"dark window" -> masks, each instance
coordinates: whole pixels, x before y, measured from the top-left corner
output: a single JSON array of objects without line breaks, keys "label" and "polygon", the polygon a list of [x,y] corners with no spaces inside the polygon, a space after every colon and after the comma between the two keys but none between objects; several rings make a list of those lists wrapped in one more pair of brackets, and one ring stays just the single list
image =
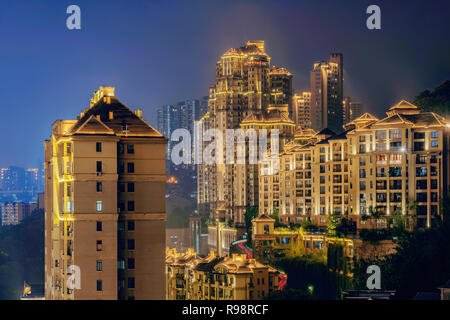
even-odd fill
[{"label": "dark window", "polygon": [[119,154],[124,154],[124,145],[121,143],[118,144]]},{"label": "dark window", "polygon": [[128,288],[135,288],[135,278],[130,278],[132,277],[128,278]]},{"label": "dark window", "polygon": [[97,231],[102,231],[102,222],[101,221],[97,221],[96,223],[96,227]]},{"label": "dark window", "polygon": [[134,211],[135,209],[135,205],[134,201],[128,201],[128,211]]},{"label": "dark window", "polygon": [[97,251],[102,251],[102,240],[97,240],[96,243],[96,247]]},{"label": "dark window", "polygon": [[135,240],[133,239],[128,239],[127,243],[128,247],[128,250],[135,250]]},{"label": "dark window", "polygon": [[124,221],[118,221],[117,228],[118,226],[118,231],[124,231],[125,229]]},{"label": "dark window", "polygon": [[128,192],[134,192],[135,190],[135,186],[134,182],[128,182],[127,189]]},{"label": "dark window", "polygon": [[102,192],[102,182],[97,182],[97,189],[96,187],[97,191],[98,192]]},{"label": "dark window", "polygon": [[128,269],[135,269],[135,259],[133,258],[128,258]]},{"label": "dark window", "polygon": [[416,177],[426,177],[427,175],[427,167],[417,167],[416,170]]},{"label": "dark window", "polygon": [[416,189],[418,189],[422,190],[427,189],[427,180],[423,179],[425,180],[416,180]]},{"label": "dark window", "polygon": [[424,139],[425,137],[425,132],[414,132],[414,139]]},{"label": "dark window", "polygon": [[133,162],[129,162],[127,165],[128,173],[134,173],[134,164]]},{"label": "dark window", "polygon": [[102,280],[97,280],[97,291],[102,291]]},{"label": "dark window", "polygon": [[431,189],[437,189],[438,187],[438,185],[437,180],[432,180],[430,181],[431,187]]},{"label": "dark window", "polygon": [[119,165],[119,173],[124,173],[124,162],[120,162]]},{"label": "dark window", "polygon": [[119,192],[125,192],[125,184],[123,183],[119,183]]},{"label": "dark window", "polygon": [[121,212],[125,211],[125,204],[122,200],[120,203],[119,201],[119,212]]},{"label": "dark window", "polygon": [[125,240],[123,239],[119,239],[118,242],[118,248],[121,250],[125,249]]},{"label": "dark window", "polygon": [[128,231],[134,231],[135,229],[135,221],[133,220],[128,220]]},{"label": "dark window", "polygon": [[96,152],[102,152],[102,143],[101,142],[97,142],[96,145]]},{"label": "dark window", "polygon": [[130,154],[134,154],[134,145],[132,144],[127,144],[127,153]]},{"label": "dark window", "polygon": [[427,202],[427,193],[425,192],[421,192],[423,193],[417,193],[416,196],[416,201],[419,202]]},{"label": "dark window", "polygon": [[424,151],[424,142],[414,142],[414,150],[417,151]]},{"label": "dark window", "polygon": [[97,161],[96,164],[96,168],[97,172],[102,172],[102,163],[101,161]]}]

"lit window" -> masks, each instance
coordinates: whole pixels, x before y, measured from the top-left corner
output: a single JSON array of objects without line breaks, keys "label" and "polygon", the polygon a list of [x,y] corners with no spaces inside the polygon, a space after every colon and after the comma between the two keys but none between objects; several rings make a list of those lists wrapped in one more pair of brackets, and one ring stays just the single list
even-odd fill
[{"label": "lit window", "polygon": [[98,271],[102,271],[102,260],[97,260],[96,265],[96,270]]},{"label": "lit window", "polygon": [[97,210],[97,212],[101,212],[102,210],[102,201],[97,201],[97,206],[96,204]]}]

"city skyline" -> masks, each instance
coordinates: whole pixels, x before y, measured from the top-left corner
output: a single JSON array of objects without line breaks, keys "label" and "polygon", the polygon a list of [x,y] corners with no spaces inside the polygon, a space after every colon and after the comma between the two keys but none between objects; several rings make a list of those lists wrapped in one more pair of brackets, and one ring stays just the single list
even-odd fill
[{"label": "city skyline", "polygon": [[[2,86],[4,117],[21,120],[18,126],[16,121],[7,121],[1,129],[3,135],[16,131],[20,133],[2,141],[0,145],[7,152],[0,162],[1,167],[12,165],[35,168],[43,159],[41,140],[50,134],[47,124],[55,119],[63,119],[78,111],[81,103],[88,106],[90,94],[101,84],[117,86],[121,96],[130,97],[125,103],[135,108],[142,108],[152,125],[156,125],[156,109],[163,104],[207,95],[205,88],[214,80],[214,72],[208,68],[227,48],[245,44],[248,39],[266,40],[268,54],[294,74],[293,88],[299,92],[308,90],[310,72],[314,63],[326,59],[331,52],[341,52],[345,55],[344,80],[344,92],[364,104],[366,111],[381,117],[384,108],[403,98],[411,100],[421,91],[435,87],[448,77],[450,69],[449,44],[442,42],[448,32],[445,16],[447,3],[436,1],[424,8],[415,2],[406,5],[381,1],[383,28],[378,31],[370,31],[365,26],[367,2],[356,5],[346,2],[335,3],[330,1],[311,3],[259,1],[257,7],[253,1],[225,4],[196,1],[185,4],[136,1],[131,5],[123,1],[112,3],[79,1],[82,17],[82,30],[70,31],[65,27],[66,4],[5,1],[1,17],[3,45],[0,61],[5,77]],[[83,50],[79,48],[101,48],[106,50]],[[416,23],[411,26],[409,17],[415,17]],[[433,23],[426,22],[431,14]],[[360,44],[356,50],[354,43]]]}]

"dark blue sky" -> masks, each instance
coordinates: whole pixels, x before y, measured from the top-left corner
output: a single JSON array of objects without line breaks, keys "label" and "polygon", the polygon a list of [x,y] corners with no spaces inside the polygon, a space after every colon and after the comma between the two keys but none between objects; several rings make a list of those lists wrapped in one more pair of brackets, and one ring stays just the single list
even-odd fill
[{"label": "dark blue sky", "polygon": [[[49,137],[52,122],[57,119],[73,119],[83,108],[87,107],[92,93],[100,85],[112,85],[116,87],[116,94],[127,106],[144,109],[144,117],[151,123],[155,123],[155,111],[158,106],[208,94],[208,86],[215,81],[215,63],[228,48],[241,46],[248,40],[264,40],[273,64],[287,67],[295,75],[294,84],[296,89],[308,89],[311,66],[316,60],[327,59],[331,50],[344,53],[346,94],[356,97],[364,103],[368,111],[382,116],[385,109],[403,97],[411,100],[419,91],[437,86],[442,81],[450,78],[450,1],[373,1],[315,0],[311,1],[255,0],[200,1],[194,0],[130,0],[126,1],[80,0],[2,0],[0,4],[0,87],[2,124],[0,128],[0,166],[17,165],[35,167],[43,158],[43,140]],[[382,31],[371,31],[365,28],[366,9],[369,4],[378,4],[382,11]],[[66,7],[74,3],[81,7],[82,29],[77,32],[66,29]]]}]

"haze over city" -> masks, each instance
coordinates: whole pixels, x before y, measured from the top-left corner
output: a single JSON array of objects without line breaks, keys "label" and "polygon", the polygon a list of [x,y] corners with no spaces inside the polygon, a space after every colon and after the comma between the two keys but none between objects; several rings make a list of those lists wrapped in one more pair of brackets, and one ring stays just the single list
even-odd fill
[{"label": "haze over city", "polygon": [[450,30],[447,22],[448,3],[444,1],[432,1],[425,7],[415,0],[406,5],[390,1],[378,1],[383,8],[382,29],[373,33],[365,27],[366,9],[370,2],[332,1],[309,2],[299,1],[191,1],[187,2],[165,1],[76,1],[81,8],[82,30],[70,31],[65,26],[67,2],[55,1],[2,1],[0,8],[0,33],[2,40],[0,53],[2,109],[3,121],[0,132],[5,138],[0,143],[3,153],[0,166],[18,165],[25,167],[37,167],[43,159],[42,141],[50,135],[49,123],[57,119],[72,119],[88,106],[91,93],[101,85],[114,85],[117,89],[117,96],[131,107],[144,109],[144,118],[154,125],[156,121],[156,110],[159,106],[190,98],[197,98],[208,94],[207,87],[214,82],[215,74],[211,67],[228,48],[242,46],[248,39],[265,40],[268,54],[294,74],[294,89],[298,91],[308,89],[310,72],[314,62],[327,59],[330,52],[342,52],[344,56],[345,93],[361,101],[367,111],[381,116],[386,108],[402,98],[413,99],[419,92],[436,87],[450,72],[449,42],[443,41]]}]

